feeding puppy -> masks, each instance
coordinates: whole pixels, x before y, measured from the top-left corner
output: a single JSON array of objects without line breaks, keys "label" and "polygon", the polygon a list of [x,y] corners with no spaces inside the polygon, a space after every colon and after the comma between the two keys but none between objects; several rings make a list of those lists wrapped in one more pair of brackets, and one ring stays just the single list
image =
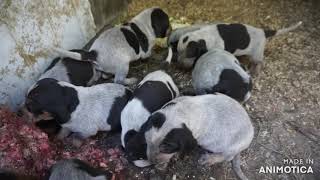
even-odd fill
[{"label": "feeding puppy", "polygon": [[58,135],[58,139],[63,139],[73,131],[75,145],[80,145],[82,139],[95,135],[99,131],[120,130],[120,115],[123,108],[124,108],[131,96],[131,91],[122,85],[110,83],[96,85],[91,87],[87,87],[75,86],[69,83],[55,80],[55,79],[46,78],[38,81],[28,92],[25,105],[27,109],[34,116],[35,121],[44,120],[55,119],[62,127]]},{"label": "feeding puppy", "polygon": [[172,61],[174,62],[177,61],[177,53],[176,55],[177,51],[178,53],[177,48],[180,37],[189,32],[192,32],[200,29],[200,28],[205,26],[205,24],[196,24],[194,25],[188,26],[180,28],[178,28],[174,30],[170,33],[170,35],[167,40],[167,45],[172,48],[172,49],[174,53],[174,57]]},{"label": "feeding puppy", "polygon": [[211,165],[225,161],[231,161],[235,172],[240,179],[247,179],[240,167],[240,153],[244,150],[248,148],[253,138],[254,130],[249,117],[244,108],[236,101],[229,97],[222,94],[215,94],[213,95],[191,96],[185,96],[177,98],[168,103],[161,109],[153,113],[145,124],[143,129],[140,133],[144,135],[145,139],[146,153],[149,162],[159,168],[165,168],[172,157],[177,153],[182,154],[188,153],[196,147],[199,146],[208,152],[201,156],[198,162],[203,165]]},{"label": "feeding puppy", "polygon": [[[141,136],[137,136],[137,132],[138,132],[142,124],[146,122],[151,113],[161,108],[165,104],[180,95],[177,87],[170,76],[163,71],[159,70],[154,72],[150,73],[139,83],[138,87],[134,90],[132,99],[128,103],[123,110],[121,114],[121,125],[122,129],[121,136],[121,142],[123,147],[124,147],[130,161],[132,161],[138,166],[145,161],[133,158],[138,156],[131,153],[133,152],[139,153],[134,150],[135,148],[139,148],[140,144],[143,143],[143,139]],[[137,142],[134,144],[129,143],[132,141]]]},{"label": "feeding puppy", "polygon": [[[168,15],[164,11],[159,8],[150,8],[143,11],[126,24],[106,30],[94,41],[89,51],[94,51],[98,53],[97,62],[105,72],[110,73],[115,75],[114,83],[131,84],[136,83],[136,78],[126,78],[129,70],[129,63],[136,60],[146,58],[151,55],[151,51],[155,43],[156,38],[164,38],[171,32],[171,28]],[[60,49],[55,48],[61,55],[81,60],[81,57],[78,53],[70,52]]]},{"label": "feeding puppy", "polygon": [[248,25],[244,24],[213,24],[202,27],[198,30],[187,33],[180,38],[179,40],[177,49],[179,54],[178,61],[183,67],[187,68],[191,68],[194,63],[194,61],[207,51],[214,48],[223,49],[237,56],[247,55],[250,58],[251,64],[250,72],[253,74],[258,74],[263,64],[264,50],[267,38],[275,36],[280,35],[293,30],[299,27],[302,23],[302,21],[292,26],[278,30],[265,30]]},{"label": "feeding puppy", "polygon": [[210,93],[214,93],[218,92],[227,95],[240,102],[244,102],[248,100],[251,94],[250,92],[252,89],[252,81],[250,76],[240,65],[239,61],[230,53],[226,51],[219,49],[214,49],[204,54],[198,59],[195,61],[195,65],[193,69],[192,76],[192,84],[197,95],[201,95]]},{"label": "feeding puppy", "polygon": [[83,161],[76,159],[71,159],[67,160],[62,160],[58,161],[55,165],[52,166],[48,175],[48,180],[110,180],[112,179],[112,175],[111,173],[98,168],[91,167],[90,165]]}]

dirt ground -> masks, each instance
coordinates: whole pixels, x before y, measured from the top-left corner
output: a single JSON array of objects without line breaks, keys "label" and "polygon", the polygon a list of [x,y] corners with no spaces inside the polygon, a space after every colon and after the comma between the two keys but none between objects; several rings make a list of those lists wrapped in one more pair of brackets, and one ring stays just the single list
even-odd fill
[{"label": "dirt ground", "polygon": [[[259,77],[254,79],[253,95],[245,106],[249,113],[255,128],[255,137],[250,147],[242,153],[242,169],[249,179],[283,179],[287,180],[296,179],[307,179],[313,180],[320,179],[320,72],[320,2],[309,0],[186,0],[136,0],[131,2],[126,19],[128,19],[147,7],[159,6],[168,12],[172,18],[188,23],[220,21],[221,22],[237,22],[249,24],[258,27],[277,29],[293,24],[299,21],[303,21],[303,26],[295,31],[269,40],[265,52],[265,66]],[[218,164],[210,168],[201,166],[196,163],[200,153],[196,152],[190,156],[173,160],[165,172],[159,172],[151,168],[140,169],[132,165],[128,165],[128,179],[211,179],[236,179],[229,162]],[[305,160],[309,159],[313,160],[312,168],[314,173],[309,175],[297,174],[268,174],[258,173],[261,166],[284,166],[284,159],[303,159],[306,166]],[[160,60],[164,59],[166,53],[164,49],[156,48],[153,56],[146,61],[134,63],[131,67],[129,75],[141,78],[149,72],[158,69]],[[181,72],[173,66],[171,73],[180,90],[191,87],[191,72]]]}]

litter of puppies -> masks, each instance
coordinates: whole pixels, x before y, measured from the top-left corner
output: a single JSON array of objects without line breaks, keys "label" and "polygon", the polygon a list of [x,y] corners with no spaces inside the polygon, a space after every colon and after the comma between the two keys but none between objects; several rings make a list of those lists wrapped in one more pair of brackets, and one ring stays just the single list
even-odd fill
[{"label": "litter of puppies", "polygon": [[[203,24],[177,29],[172,32],[168,14],[159,8],[150,8],[143,11],[127,23],[105,31],[94,41],[89,51],[81,50],[70,51],[59,48],[52,48],[63,59],[56,59],[27,93],[24,113],[32,120],[34,124],[15,116],[9,118],[5,116],[12,116],[8,110],[1,109],[1,119],[0,149],[5,160],[0,164],[0,168],[16,169],[27,175],[37,174],[42,177],[48,173],[48,179],[114,179],[124,168],[125,160],[116,160],[114,167],[110,169],[110,161],[115,157],[124,156],[119,149],[104,149],[98,146],[90,136],[95,136],[98,131],[112,131],[121,132],[121,143],[129,161],[140,167],[154,165],[159,169],[165,169],[171,158],[176,154],[189,154],[197,145],[208,152],[200,157],[198,164],[211,165],[225,161],[231,161],[236,175],[241,180],[247,179],[240,167],[240,153],[249,147],[254,135],[254,130],[249,116],[241,104],[249,99],[253,85],[251,76],[259,71],[263,62],[263,55],[266,38],[294,30],[300,26],[302,22],[280,30],[264,30],[243,24]],[[136,77],[127,78],[130,62],[150,57],[156,38],[168,37],[168,58],[163,62],[175,63],[184,68],[192,69],[192,82],[196,96],[180,96],[179,90],[171,76],[159,67],[159,70],[148,74],[133,91],[124,86],[137,83]],[[39,130],[40,125],[34,126],[41,120],[58,122],[57,139],[72,138],[71,143],[79,149],[70,150],[63,147],[69,141],[61,142],[55,138],[49,139],[47,135]],[[253,61],[249,72],[245,71],[237,59],[237,55],[249,55]],[[107,72],[114,75],[114,83],[96,84]],[[173,51],[176,57],[171,57]]]}]

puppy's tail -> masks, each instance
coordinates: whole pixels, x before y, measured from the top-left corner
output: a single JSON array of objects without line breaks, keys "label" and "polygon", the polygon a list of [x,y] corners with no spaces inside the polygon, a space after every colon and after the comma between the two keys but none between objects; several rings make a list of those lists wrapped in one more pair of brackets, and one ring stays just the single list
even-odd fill
[{"label": "puppy's tail", "polygon": [[75,49],[68,51],[70,50],[61,49],[63,48],[51,47],[52,51],[62,57],[66,57],[71,58],[77,60],[91,60],[95,61],[97,58],[97,52],[93,50],[91,51],[87,51],[80,49]]},{"label": "puppy's tail", "polygon": [[264,30],[265,36],[267,38],[275,36],[281,35],[294,30],[298,28],[298,27],[302,25],[302,21],[299,21],[299,22],[293,25],[282,29],[276,30]]},{"label": "puppy's tail", "polygon": [[168,48],[168,53],[167,57],[165,61],[161,63],[160,68],[162,70],[166,70],[164,71],[168,70],[169,66],[170,66],[173,55],[172,48],[170,45]]}]

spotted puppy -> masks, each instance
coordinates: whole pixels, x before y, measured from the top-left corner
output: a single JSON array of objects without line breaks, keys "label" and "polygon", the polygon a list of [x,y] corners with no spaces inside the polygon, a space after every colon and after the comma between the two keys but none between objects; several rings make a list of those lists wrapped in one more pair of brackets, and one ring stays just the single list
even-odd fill
[{"label": "spotted puppy", "polygon": [[120,130],[120,116],[121,112],[131,97],[131,91],[122,85],[110,83],[96,85],[91,87],[87,87],[75,86],[69,83],[55,80],[55,79],[46,78],[37,82],[28,92],[25,105],[28,111],[33,115],[36,122],[39,120],[55,119],[62,127],[58,135],[58,139],[63,139],[72,132],[74,137],[74,145],[81,145],[81,140],[94,135],[99,131]]},{"label": "spotted puppy", "polygon": [[112,178],[112,174],[103,170],[99,168],[95,168],[91,166],[85,162],[77,159],[70,159],[66,160],[62,160],[58,161],[55,165],[52,166],[48,175],[48,180],[111,180]]},{"label": "spotted puppy", "polygon": [[243,180],[247,179],[240,167],[240,153],[244,150],[248,148],[253,138],[254,130],[249,117],[246,111],[238,102],[231,98],[222,94],[216,94],[212,95],[192,96],[183,96],[175,99],[168,103],[161,109],[153,113],[145,124],[144,130],[140,132],[144,133],[147,150],[146,153],[150,163],[161,169],[165,168],[172,157],[178,153],[184,154],[189,153],[198,146],[208,151],[200,157],[198,162],[202,165],[211,165],[225,161],[231,161],[235,172],[239,178]]},{"label": "spotted puppy", "polygon": [[203,55],[197,60],[192,73],[192,84],[197,95],[201,95],[211,93],[215,93],[217,92],[225,94],[235,99],[240,102],[244,102],[248,100],[251,94],[252,86],[252,81],[250,76],[240,65],[239,61],[230,53],[226,51],[219,49],[213,49]]},{"label": "spotted puppy", "polygon": [[[139,83],[138,87],[134,90],[132,99],[128,103],[121,113],[121,125],[122,129],[121,136],[121,142],[128,156],[128,159],[138,166],[140,162],[139,159],[135,159],[136,156],[132,155],[133,149],[143,143],[143,140],[141,136],[136,136],[142,124],[146,122],[151,113],[161,108],[165,104],[180,95],[177,87],[170,76],[163,71],[159,70],[154,72],[150,73]],[[136,144],[131,144],[130,146],[126,146],[132,141],[137,142]]]},{"label": "spotted puppy", "polygon": [[97,59],[97,55],[95,51],[88,52],[84,50],[75,49],[70,52],[75,52],[80,54],[83,60],[87,61],[81,61],[66,57],[64,58],[59,57],[55,58],[39,79],[50,78],[57,79],[55,80],[67,82],[77,86],[90,86],[96,83],[102,76],[102,72],[98,69],[97,65],[92,62]]},{"label": "spotted puppy", "polygon": [[[150,8],[143,11],[126,24],[109,29],[102,33],[93,43],[89,51],[89,52],[94,51],[98,53],[97,62],[105,72],[110,73],[115,75],[114,83],[131,84],[136,82],[136,78],[126,78],[129,70],[129,63],[136,60],[146,58],[151,55],[151,51],[155,43],[156,38],[164,38],[171,32],[171,28],[168,15],[164,11],[159,8]],[[70,52],[56,48],[54,50],[58,52],[62,55],[76,59],[81,59],[81,57],[78,53]]]},{"label": "spotted puppy", "polygon": [[179,40],[183,35],[189,32],[192,32],[200,29],[200,28],[205,26],[205,24],[195,24],[193,25],[184,27],[175,29],[171,32],[167,40],[167,45],[172,48],[174,55],[174,57],[172,61],[173,62],[177,61],[177,48]]},{"label": "spotted puppy", "polygon": [[301,22],[296,24],[287,28],[282,29],[278,30],[265,30],[248,25],[244,24],[215,24],[209,25],[202,27],[198,30],[187,33],[180,38],[179,40],[177,49],[179,54],[178,61],[183,67],[187,68],[191,68],[195,60],[208,50],[215,48],[223,49],[237,56],[248,55],[252,61],[250,71],[253,74],[257,74],[262,66],[264,55],[264,50],[267,38],[274,36],[280,35],[293,30],[299,27],[303,23]]}]

